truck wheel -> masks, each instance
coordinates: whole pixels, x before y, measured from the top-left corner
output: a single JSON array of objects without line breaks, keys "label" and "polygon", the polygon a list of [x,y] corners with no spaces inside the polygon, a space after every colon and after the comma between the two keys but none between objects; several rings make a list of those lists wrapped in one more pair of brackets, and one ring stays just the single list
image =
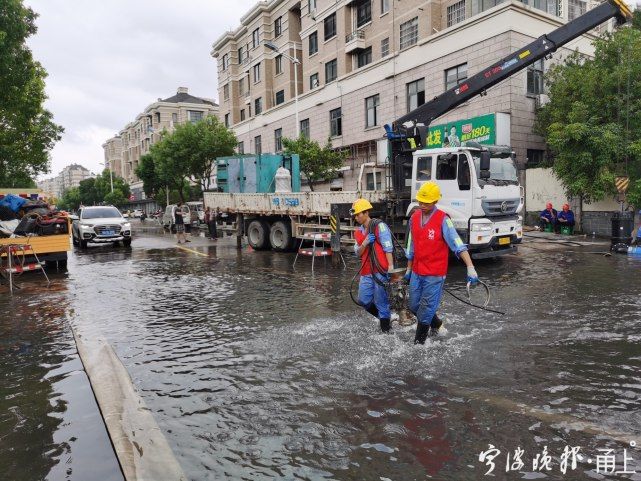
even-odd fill
[{"label": "truck wheel", "polygon": [[250,223],[247,230],[247,237],[249,245],[255,250],[264,250],[269,248],[269,236],[270,228],[266,221],[254,219]]},{"label": "truck wheel", "polygon": [[269,239],[272,249],[277,252],[286,252],[292,250],[294,243],[290,223],[283,221],[277,221],[271,226]]}]

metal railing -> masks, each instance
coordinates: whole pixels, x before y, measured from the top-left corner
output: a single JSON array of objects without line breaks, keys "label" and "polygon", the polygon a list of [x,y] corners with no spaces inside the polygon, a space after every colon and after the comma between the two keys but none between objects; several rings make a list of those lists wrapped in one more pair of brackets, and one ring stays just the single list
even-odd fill
[{"label": "metal railing", "polygon": [[346,36],[345,41],[347,43],[357,40],[364,40],[365,38],[365,31],[360,29],[353,32]]}]

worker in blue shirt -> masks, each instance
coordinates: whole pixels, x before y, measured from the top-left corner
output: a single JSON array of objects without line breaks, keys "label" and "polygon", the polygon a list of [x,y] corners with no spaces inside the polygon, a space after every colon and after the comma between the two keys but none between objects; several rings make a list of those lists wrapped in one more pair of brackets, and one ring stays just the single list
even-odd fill
[{"label": "worker in blue shirt", "polygon": [[[637,246],[641,245],[641,225],[640,223],[639,227],[636,232],[636,236],[634,235],[634,231],[633,234],[632,245],[637,245]],[[641,217],[641,211],[640,209],[639,214]]]},{"label": "worker in blue shirt", "polygon": [[546,209],[540,213],[540,226],[541,230],[545,230],[546,226],[551,225],[555,228],[557,221],[557,211],[553,208],[552,203],[548,202],[546,205]]},{"label": "worker in blue shirt", "polygon": [[432,335],[437,333],[441,323],[436,314],[441,299],[448,267],[449,249],[467,265],[467,281],[472,284],[478,283],[479,279],[466,246],[459,237],[449,216],[435,206],[441,197],[440,187],[434,182],[430,181],[422,185],[416,197],[420,207],[410,217],[410,237],[407,255],[408,263],[405,279],[410,282],[410,297],[409,310],[417,316],[418,321],[414,344],[424,344],[431,329]]},{"label": "worker in blue shirt", "polygon": [[569,204],[565,203],[562,208],[562,211],[558,213],[557,219],[558,223],[558,226],[566,226],[574,228],[575,222],[574,213],[570,209]]},{"label": "worker in blue shirt", "polygon": [[393,269],[393,244],[390,229],[384,222],[370,218],[370,212],[373,207],[368,200],[360,198],[353,203],[351,214],[360,226],[354,233],[356,243],[354,247],[356,255],[360,257],[361,262],[358,298],[360,304],[366,311],[379,319],[381,332],[388,333],[391,328],[391,318],[390,305],[386,286],[390,273]]}]

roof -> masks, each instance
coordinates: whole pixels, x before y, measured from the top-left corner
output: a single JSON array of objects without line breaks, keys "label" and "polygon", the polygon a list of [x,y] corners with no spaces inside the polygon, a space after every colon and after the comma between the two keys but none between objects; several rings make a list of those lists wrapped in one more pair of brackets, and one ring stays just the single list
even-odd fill
[{"label": "roof", "polygon": [[214,102],[201,98],[193,96],[187,93],[182,92],[176,94],[173,96],[162,100],[162,102],[175,103],[184,103],[201,104],[216,105]]}]

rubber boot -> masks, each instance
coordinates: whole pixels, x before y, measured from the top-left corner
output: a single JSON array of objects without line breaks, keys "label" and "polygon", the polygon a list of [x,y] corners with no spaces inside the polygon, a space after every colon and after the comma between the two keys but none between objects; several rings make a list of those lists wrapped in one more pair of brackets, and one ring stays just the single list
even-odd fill
[{"label": "rubber boot", "polygon": [[380,319],[380,326],[381,330],[383,333],[387,333],[390,331],[391,327],[391,320],[389,319]]},{"label": "rubber boot", "polygon": [[379,313],[377,308],[376,307],[373,303],[365,307],[365,310],[372,315],[377,318],[378,318]]},{"label": "rubber boot", "polygon": [[435,336],[437,335],[439,330],[443,323],[443,321],[436,315],[438,314],[434,314],[430,324],[430,328],[429,335],[431,336]]},{"label": "rubber boot", "polygon": [[419,322],[417,325],[416,336],[415,334],[414,344],[424,344],[427,337],[430,329],[430,325],[428,324],[423,324]]}]

